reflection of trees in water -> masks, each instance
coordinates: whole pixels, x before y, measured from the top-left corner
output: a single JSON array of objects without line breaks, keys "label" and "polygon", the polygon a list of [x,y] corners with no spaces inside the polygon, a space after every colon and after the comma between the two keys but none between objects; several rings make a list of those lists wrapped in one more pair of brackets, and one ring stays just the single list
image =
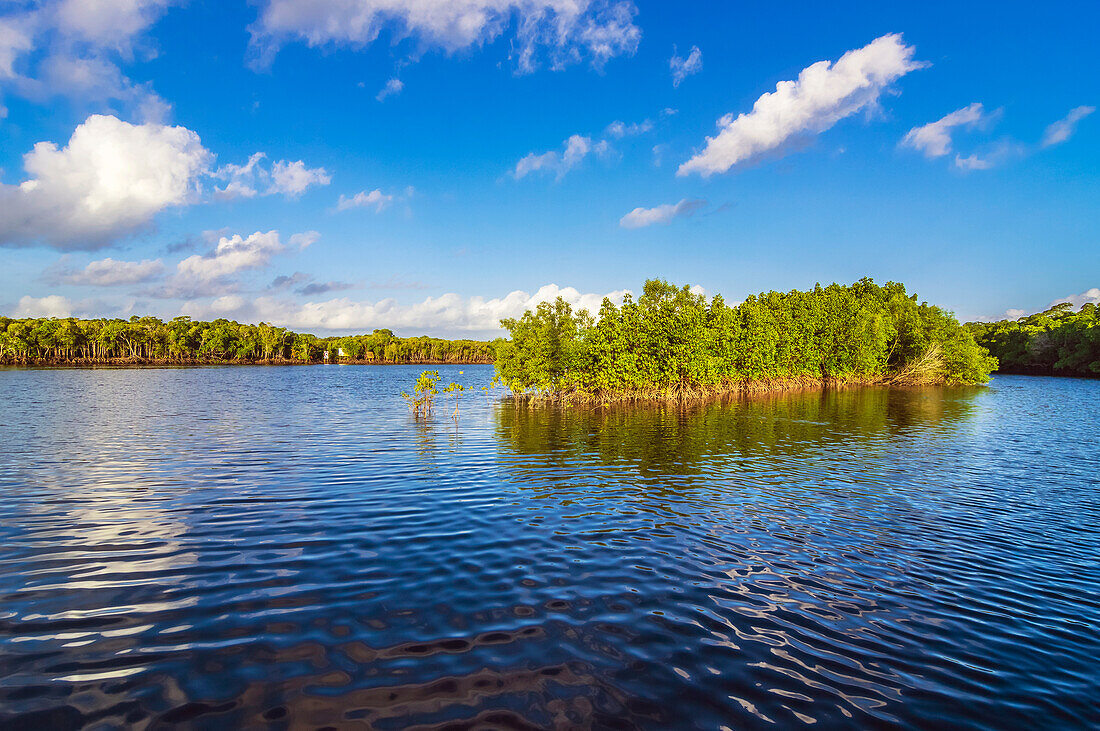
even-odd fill
[{"label": "reflection of trees in water", "polygon": [[644,472],[652,471],[670,474],[695,474],[704,470],[708,458],[719,455],[751,457],[795,457],[833,445],[867,448],[890,437],[918,429],[949,428],[972,417],[979,388],[929,387],[905,389],[867,388],[797,392],[679,405],[610,405],[602,407],[565,406],[524,402],[503,402],[497,409],[499,443],[505,452],[544,457],[548,465],[561,465],[570,460],[594,458],[604,463],[628,462]]},{"label": "reflection of trees in water", "polygon": [[418,460],[426,466],[437,468],[445,461],[444,452],[454,454],[463,446],[463,434],[458,421],[448,418],[439,418],[431,416],[419,416],[410,419],[415,435],[415,452]]}]

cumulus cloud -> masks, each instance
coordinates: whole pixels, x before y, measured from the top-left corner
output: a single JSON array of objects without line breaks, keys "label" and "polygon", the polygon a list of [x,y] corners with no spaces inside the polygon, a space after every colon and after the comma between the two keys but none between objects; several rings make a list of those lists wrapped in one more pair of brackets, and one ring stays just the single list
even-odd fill
[{"label": "cumulus cloud", "polygon": [[335,211],[345,211],[354,208],[359,208],[364,207],[373,208],[376,212],[380,212],[394,201],[394,195],[385,194],[379,189],[375,189],[370,191],[361,191],[350,197],[341,194],[338,200]]},{"label": "cumulus cloud", "polygon": [[271,174],[272,180],[271,193],[280,193],[290,197],[300,196],[309,187],[315,185],[328,185],[331,181],[331,177],[323,167],[315,168],[307,168],[302,160],[293,162],[279,161],[272,166]]},{"label": "cumulus cloud", "polygon": [[70,272],[62,277],[62,281],[69,284],[103,286],[113,286],[146,282],[158,278],[164,271],[164,265],[160,259],[136,262],[115,260],[110,257],[90,262],[84,269]]},{"label": "cumulus cloud", "polygon": [[650,208],[639,207],[632,210],[620,219],[620,226],[629,229],[635,229],[649,226],[655,224],[667,224],[676,218],[690,216],[707,205],[707,201],[700,199],[683,199],[675,204],[665,204]]},{"label": "cumulus cloud", "polygon": [[545,55],[555,69],[587,59],[598,68],[612,57],[635,52],[642,33],[633,21],[636,10],[627,0],[444,0],[316,0],[306,3],[295,0],[263,0],[258,21],[251,28],[251,46],[256,66],[268,65],[280,46],[289,41],[303,41],[313,48],[329,45],[360,47],[373,43],[384,29],[395,39],[413,37],[421,49],[438,49],[451,53],[485,45],[510,32],[510,44],[518,73],[536,70]]},{"label": "cumulus cloud", "polygon": [[322,186],[330,184],[331,176],[323,167],[308,168],[303,160],[295,161],[278,160],[269,166],[264,164],[267,155],[262,151],[251,155],[244,165],[229,163],[218,168],[212,175],[217,179],[227,181],[224,186],[215,189],[215,197],[222,199],[249,198],[281,194],[288,198],[297,198],[312,186]]},{"label": "cumulus cloud", "polygon": [[379,91],[375,98],[380,102],[384,101],[387,97],[399,94],[404,89],[404,84],[399,78],[390,78],[383,88]]},{"label": "cumulus cloud", "polygon": [[73,303],[67,298],[59,295],[51,295],[40,298],[36,298],[29,296],[24,296],[20,298],[14,317],[54,317],[61,318],[68,317],[72,314],[74,307]]},{"label": "cumulus cloud", "polygon": [[235,318],[240,319],[240,313],[247,311],[248,301],[240,295],[232,294],[228,294],[217,297],[208,303],[192,302],[185,302],[181,308],[181,314],[197,319]]},{"label": "cumulus cloud", "polygon": [[1078,106],[1070,111],[1066,117],[1053,123],[1047,127],[1041,141],[1041,146],[1045,148],[1067,141],[1074,133],[1077,123],[1094,112],[1096,108],[1092,106]]},{"label": "cumulus cloud", "polygon": [[228,316],[247,321],[264,321],[302,331],[331,331],[362,332],[380,328],[388,328],[407,333],[431,332],[435,334],[470,337],[489,337],[501,334],[499,319],[519,316],[543,302],[553,301],[560,295],[576,308],[597,312],[605,296],[618,304],[629,290],[619,290],[604,294],[582,293],[576,289],[549,284],[532,293],[517,290],[499,298],[469,297],[465,298],[453,293],[430,297],[414,304],[400,304],[396,299],[388,298],[376,301],[359,301],[344,297],[315,302],[300,303],[276,297],[262,297],[247,302],[238,297],[240,307],[229,311],[225,309],[228,300],[209,304],[187,303],[187,314],[197,317]]},{"label": "cumulus cloud", "polygon": [[765,93],[756,101],[751,112],[739,114],[735,119],[731,113],[718,120],[719,134],[707,138],[704,149],[679,167],[678,176],[696,173],[707,176],[728,171],[733,166],[779,148],[796,136],[817,134],[834,126],[837,122],[862,110],[874,110],[882,93],[888,92],[892,83],[909,72],[925,65],[912,59],[916,49],[904,44],[899,34],[889,34],[879,38],[864,47],[846,52],[837,62],[821,61],[802,70],[797,80],[778,82],[775,92]]},{"label": "cumulus cloud", "polygon": [[928,158],[941,157],[950,153],[952,148],[952,134],[957,127],[972,128],[988,121],[990,115],[985,114],[982,103],[973,103],[968,106],[954,111],[938,120],[910,130],[902,140],[901,144],[921,152]]},{"label": "cumulus cloud", "polygon": [[677,55],[675,47],[674,48],[673,56],[669,59],[669,64],[674,87],[678,87],[683,80],[688,76],[698,73],[702,68],[702,58],[700,49],[693,45],[687,57],[681,57]]},{"label": "cumulus cloud", "polygon": [[261,167],[261,163],[266,156],[265,152],[258,152],[251,155],[246,164],[240,165],[229,163],[218,168],[214,173],[214,177],[228,181],[224,187],[215,189],[215,197],[230,199],[239,197],[252,198],[258,195],[256,180],[269,176],[269,172]]},{"label": "cumulus cloud", "polygon": [[206,281],[220,279],[244,270],[260,268],[268,264],[272,256],[286,250],[281,242],[278,231],[273,230],[266,232],[256,232],[246,237],[236,234],[230,237],[221,236],[214,251],[208,255],[194,255],[181,260],[177,266],[178,274],[185,278],[201,281]]},{"label": "cumulus cloud", "polygon": [[[210,252],[190,256],[177,263],[176,272],[160,286],[141,292],[146,296],[168,299],[192,299],[234,294],[242,289],[240,274],[267,267],[275,256],[310,244],[320,236],[315,231],[292,235],[285,245],[277,230],[265,232],[257,231],[247,236],[235,235],[220,235],[216,232],[206,232],[217,238],[217,243]],[[297,273],[293,278],[278,278],[270,285],[270,289],[285,289],[313,280]]]},{"label": "cumulus cloud", "polygon": [[1088,303],[1100,305],[1100,288],[1094,287],[1082,293],[1069,296],[1055,300],[1049,305],[1052,307],[1059,304],[1068,303],[1072,305],[1075,310]]},{"label": "cumulus cloud", "polygon": [[134,125],[110,116],[94,115],[77,127],[64,149],[51,142],[39,142],[24,157],[24,168],[29,177],[19,185],[0,185],[0,245],[15,246],[45,244],[61,249],[96,249],[149,225],[159,211],[193,202],[199,192],[199,179],[207,170],[214,156],[203,147],[197,134],[185,128],[150,123]]}]

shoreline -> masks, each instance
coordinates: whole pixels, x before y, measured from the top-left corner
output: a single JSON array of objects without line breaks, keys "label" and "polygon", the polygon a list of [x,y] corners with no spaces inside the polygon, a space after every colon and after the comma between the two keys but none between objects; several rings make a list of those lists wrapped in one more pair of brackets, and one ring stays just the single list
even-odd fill
[{"label": "shoreline", "polygon": [[687,387],[619,392],[603,392],[591,393],[582,391],[536,392],[514,392],[506,398],[518,403],[550,403],[573,406],[577,405],[596,406],[637,403],[662,404],[687,404],[734,398],[813,391],[827,392],[863,388],[901,388],[952,387],[983,388],[986,384],[951,383],[945,380],[929,381],[907,381],[897,377],[879,377],[825,378],[803,377],[742,381],[707,387]]},{"label": "shoreline", "polygon": [[441,360],[371,361],[341,359],[336,361],[314,360],[306,362],[291,359],[245,360],[200,360],[196,359],[170,360],[143,359],[74,360],[36,359],[22,362],[0,362],[0,367],[34,368],[168,368],[240,366],[305,366],[328,365],[381,366],[417,365],[492,365],[492,361],[476,360],[446,361]]}]

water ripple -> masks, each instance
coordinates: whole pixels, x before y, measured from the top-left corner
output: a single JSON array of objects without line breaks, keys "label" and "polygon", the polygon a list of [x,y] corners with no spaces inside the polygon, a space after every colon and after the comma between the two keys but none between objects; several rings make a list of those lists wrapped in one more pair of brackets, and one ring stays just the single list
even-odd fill
[{"label": "water ripple", "polygon": [[[0,728],[310,727],[433,728],[758,728],[817,723],[826,727],[1087,728],[1100,719],[1100,562],[1100,381],[998,376],[990,389],[867,390],[795,394],[685,408],[556,409],[465,399],[459,420],[413,421],[397,396],[416,368],[335,367],[0,371]],[[488,382],[488,368],[464,367],[470,385]]]}]

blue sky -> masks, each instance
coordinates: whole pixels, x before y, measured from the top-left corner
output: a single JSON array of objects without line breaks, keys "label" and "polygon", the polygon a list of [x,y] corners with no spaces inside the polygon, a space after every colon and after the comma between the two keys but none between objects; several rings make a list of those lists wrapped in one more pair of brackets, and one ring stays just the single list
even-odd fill
[{"label": "blue sky", "polygon": [[842,9],[817,3],[676,3],[570,0],[393,1],[191,0],[0,1],[0,311],[7,315],[217,317],[273,322],[320,334],[389,327],[402,334],[493,336],[496,321],[559,293],[585,307],[659,276],[737,301],[752,292],[871,277],[904,282],[922,297],[972,320],[1100,298],[1100,94],[1097,3],[846,3]]}]

